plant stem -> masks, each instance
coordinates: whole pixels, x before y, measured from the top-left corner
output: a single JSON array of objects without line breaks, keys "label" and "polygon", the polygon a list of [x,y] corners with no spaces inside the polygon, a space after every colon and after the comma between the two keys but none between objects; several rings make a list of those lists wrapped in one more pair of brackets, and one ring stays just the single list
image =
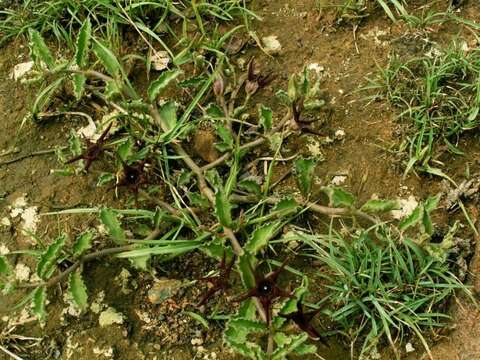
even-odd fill
[{"label": "plant stem", "polygon": [[[378,223],[378,220],[371,216],[357,209],[343,208],[334,208],[316,204],[318,203],[305,200],[305,199],[299,196],[294,197],[294,199],[297,203],[307,208],[312,211],[323,215],[332,216],[357,216],[369,221],[370,222],[375,224]],[[281,198],[273,196],[262,198],[255,195],[239,195],[233,194],[229,197],[231,201],[237,203],[257,203],[262,200],[269,204],[277,204],[281,199]]]},{"label": "plant stem", "polygon": [[[57,148],[53,149],[50,149],[42,150],[19,156],[12,159],[1,162],[0,161],[0,166],[3,166],[11,164],[31,157],[42,155],[50,154],[56,152]],[[57,150],[64,150],[68,148],[69,147],[61,147]]]},{"label": "plant stem", "polygon": [[[105,256],[116,254],[126,251],[131,250],[137,246],[135,245],[127,245],[118,247],[104,249],[93,252],[84,256],[79,259],[73,264],[68,268],[59,274],[51,278],[47,281],[35,283],[31,283],[21,284],[17,285],[18,288],[35,288],[44,286],[48,288],[53,286],[65,279],[68,275],[85,263],[98,259]],[[154,229],[144,240],[153,240],[159,235],[160,231],[158,229]]]}]

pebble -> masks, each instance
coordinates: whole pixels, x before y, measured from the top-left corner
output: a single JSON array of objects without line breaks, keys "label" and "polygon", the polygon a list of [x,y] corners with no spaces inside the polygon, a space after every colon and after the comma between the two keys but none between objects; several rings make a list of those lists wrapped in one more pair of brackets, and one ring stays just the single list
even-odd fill
[{"label": "pebble", "polygon": [[182,285],[182,282],[178,280],[165,278],[163,279],[159,279],[148,292],[148,298],[151,303],[155,304],[159,304],[170,298],[176,294],[179,290]]},{"label": "pebble", "polygon": [[275,35],[270,35],[272,36],[263,37],[262,40],[264,47],[265,52],[270,55],[277,55],[281,52],[282,48],[282,46],[278,39],[279,38]]}]

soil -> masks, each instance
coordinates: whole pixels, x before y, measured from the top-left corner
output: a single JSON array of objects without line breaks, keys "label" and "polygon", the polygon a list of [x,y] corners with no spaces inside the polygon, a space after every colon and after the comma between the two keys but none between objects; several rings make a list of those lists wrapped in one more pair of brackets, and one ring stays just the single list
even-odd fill
[{"label": "soil", "polygon": [[[378,65],[384,65],[392,51],[404,56],[413,56],[426,51],[425,36],[437,44],[446,45],[455,37],[465,39],[468,44],[478,45],[472,32],[461,26],[448,23],[436,25],[424,33],[411,29],[402,22],[394,23],[380,10],[375,11],[355,26],[350,23],[338,24],[331,10],[318,11],[318,0],[260,0],[251,2],[253,9],[264,20],[253,25],[259,37],[276,35],[282,46],[281,53],[270,58],[256,49],[240,55],[246,59],[254,53],[261,68],[270,70],[277,78],[259,94],[259,100],[277,110],[280,106],[272,97],[276,90],[286,87],[289,75],[307,66],[319,69],[328,109],[320,114],[321,120],[314,128],[320,135],[300,134],[290,138],[284,156],[301,153],[323,159],[316,174],[324,184],[340,176],[344,187],[357,195],[361,203],[376,195],[382,198],[405,198],[413,194],[418,200],[437,193],[444,187],[442,179],[413,174],[402,177],[401,156],[387,150],[398,143],[402,125],[396,121],[397,111],[384,102],[366,103],[364,92],[357,91],[376,71]],[[221,344],[222,322],[211,322],[207,330],[185,311],[193,311],[203,289],[184,283],[171,299],[160,304],[152,304],[149,300],[149,292],[159,278],[178,279],[198,279],[216,265],[198,253],[177,259],[165,269],[161,263],[154,273],[137,272],[127,263],[103,261],[90,263],[86,270],[90,298],[98,304],[98,313],[91,311],[81,316],[69,311],[61,288],[54,289],[48,308],[50,316],[43,329],[25,313],[4,314],[19,298],[0,297],[0,345],[10,335],[9,348],[24,359],[231,359],[238,358]],[[57,156],[51,153],[32,157],[0,167],[0,219],[8,215],[12,202],[24,195],[29,206],[37,206],[39,214],[69,207],[121,206],[128,200],[96,186],[98,175],[108,164],[108,159],[94,163],[90,174],[79,176],[57,176],[50,171],[60,167]],[[0,162],[13,156],[3,156],[1,151],[16,148],[23,154],[66,145],[69,129],[87,125],[82,118],[57,119],[38,124],[30,122],[20,126],[35,95],[35,90],[11,79],[10,74],[14,65],[29,60],[25,40],[17,39],[0,50]],[[480,312],[465,298],[457,298],[451,308],[452,322],[450,331],[431,340],[433,357],[440,360],[480,360]],[[443,155],[444,171],[458,181],[463,180],[467,165],[471,174],[480,172],[480,136],[477,130],[462,137],[458,146],[466,151],[465,156]],[[38,231],[42,238],[53,238],[61,233],[78,234],[90,226],[98,226],[94,216],[41,216]],[[10,227],[0,227],[0,244],[12,249],[25,249],[31,246],[31,239],[21,233],[19,221],[15,219]],[[337,339],[329,339],[329,348],[319,345],[319,355],[326,360],[349,359],[350,349]],[[111,307],[123,315],[123,322],[105,327],[99,326],[99,312]],[[480,3],[471,0],[460,9],[458,15],[468,19],[480,21]],[[411,360],[427,358],[420,343],[413,341],[414,350],[407,358]],[[476,253],[471,270],[473,279],[478,268]],[[474,215],[478,204],[467,203],[467,209]],[[17,262],[29,266],[28,257],[18,256]],[[28,336],[39,340],[23,340],[12,335]],[[220,313],[232,304],[219,303]],[[379,358],[392,359],[392,355],[387,351]],[[423,2],[417,1],[410,8],[417,9]],[[205,154],[209,162],[217,154]],[[7,358],[0,351],[0,359]],[[444,215],[439,221],[447,221]]]}]

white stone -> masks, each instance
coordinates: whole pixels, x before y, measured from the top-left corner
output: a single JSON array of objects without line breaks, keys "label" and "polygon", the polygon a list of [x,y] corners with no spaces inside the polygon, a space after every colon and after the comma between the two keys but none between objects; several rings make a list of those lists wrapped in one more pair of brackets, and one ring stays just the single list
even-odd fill
[{"label": "white stone", "polygon": [[278,40],[278,37],[275,35],[270,35],[272,36],[263,37],[262,40],[264,47],[265,52],[270,55],[275,55],[279,53],[282,49],[282,46]]},{"label": "white stone", "polygon": [[118,312],[114,309],[114,308],[110,307],[108,309],[100,313],[99,320],[99,324],[102,328],[103,327],[115,324],[123,324],[124,320],[124,318],[122,314]]},{"label": "white stone", "polygon": [[90,140],[97,140],[97,139],[100,135],[97,136],[96,131],[97,133],[97,127],[95,123],[89,117],[88,121],[88,125],[77,130],[77,135]]},{"label": "white stone", "polygon": [[307,69],[313,71],[317,73],[317,75],[324,71],[324,66],[321,65],[317,63],[312,63],[307,66]]},{"label": "white stone", "polygon": [[26,195],[22,195],[14,200],[12,204],[12,208],[22,208],[26,207],[27,204],[25,196]]},{"label": "white stone", "polygon": [[10,253],[10,251],[8,247],[3,244],[1,244],[0,247],[0,255],[6,255]]},{"label": "white stone", "polygon": [[409,341],[406,345],[406,352],[409,353],[414,352],[415,350],[415,349],[411,343]]},{"label": "white stone", "polygon": [[166,69],[170,61],[170,59],[169,55],[167,51],[157,51],[152,55],[151,60],[154,70],[159,71]]},{"label": "white stone", "polygon": [[0,220],[0,225],[7,227],[10,227],[11,225],[11,223],[8,217],[5,217]]},{"label": "white stone", "polygon": [[25,209],[21,215],[22,221],[23,219],[23,224],[22,226],[23,230],[27,230],[32,232],[36,232],[38,223],[39,223],[40,219],[38,213],[38,208],[37,206],[33,206]]},{"label": "white stone", "polygon": [[331,181],[331,184],[334,185],[338,186],[344,184],[347,179],[347,176],[345,175],[336,175],[338,176],[334,176]]},{"label": "white stone", "polygon": [[27,62],[26,62],[15,65],[10,75],[10,78],[16,81],[20,80],[22,78],[32,70],[34,63],[33,61],[29,61]]},{"label": "white stone", "polygon": [[410,195],[407,199],[399,199],[400,210],[393,210],[392,209],[391,214],[393,218],[399,220],[404,218],[410,215],[415,209],[418,205],[418,203],[414,196]]},{"label": "white stone", "polygon": [[16,280],[24,282],[29,280],[31,271],[29,267],[22,263],[18,263],[15,268],[14,275]]},{"label": "white stone", "polygon": [[339,129],[335,132],[335,136],[334,134],[336,140],[341,140],[345,138],[346,134],[344,130],[343,129]]}]

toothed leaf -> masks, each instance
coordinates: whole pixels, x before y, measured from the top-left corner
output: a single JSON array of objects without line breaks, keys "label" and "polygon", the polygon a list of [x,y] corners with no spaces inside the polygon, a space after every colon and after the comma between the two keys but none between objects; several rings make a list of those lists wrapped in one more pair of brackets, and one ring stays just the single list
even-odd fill
[{"label": "toothed leaf", "polygon": [[0,257],[0,275],[8,275],[11,273],[11,269],[9,264],[5,257],[1,256]]},{"label": "toothed leaf", "polygon": [[245,245],[245,249],[253,255],[256,255],[258,252],[266,247],[271,239],[276,235],[279,229],[280,222],[278,221],[273,223],[266,225],[256,229]]},{"label": "toothed leaf", "polygon": [[88,304],[88,296],[86,287],[81,275],[80,271],[75,271],[70,274],[69,279],[69,293],[78,308],[83,311],[87,308]]},{"label": "toothed leaf", "polygon": [[41,256],[39,261],[37,265],[37,274],[40,278],[44,279],[51,271],[55,265],[57,259],[60,254],[61,250],[65,243],[66,239],[66,235],[61,235],[51,244]]},{"label": "toothed leaf", "polygon": [[44,323],[46,319],[46,313],[45,309],[46,305],[46,299],[47,295],[45,287],[40,287],[35,290],[32,301],[32,311],[33,313],[41,323]]},{"label": "toothed leaf", "polygon": [[88,51],[90,42],[91,34],[91,23],[88,17],[80,29],[77,39],[76,48],[75,58],[76,60],[76,64],[81,68],[85,66],[88,55]]},{"label": "toothed leaf", "polygon": [[273,118],[273,113],[271,109],[262,105],[261,105],[259,110],[260,116],[260,123],[266,132],[272,128]]},{"label": "toothed leaf", "polygon": [[381,213],[386,212],[397,209],[399,208],[399,204],[398,201],[394,200],[384,200],[374,199],[366,202],[361,208],[362,211],[369,213]]},{"label": "toothed leaf", "polygon": [[222,226],[230,227],[232,223],[231,210],[231,205],[224,191],[218,190],[215,196],[215,211],[219,221]]},{"label": "toothed leaf", "polygon": [[99,42],[95,41],[92,48],[95,54],[98,58],[108,73],[114,78],[118,78],[122,73],[123,75],[123,70],[119,62],[116,57],[112,52],[112,51]]},{"label": "toothed leaf", "polygon": [[159,94],[168,86],[170,82],[174,80],[183,73],[182,71],[177,69],[172,70],[164,71],[158,78],[157,80],[153,81],[150,85],[148,89],[148,95],[150,102],[154,102]]},{"label": "toothed leaf", "polygon": [[76,99],[79,100],[81,99],[84,93],[85,88],[86,78],[83,74],[74,74],[73,77],[73,82],[74,94]]},{"label": "toothed leaf", "polygon": [[103,208],[100,212],[100,218],[102,222],[106,227],[110,235],[116,244],[124,244],[126,240],[125,234],[123,230],[115,212],[107,208]]},{"label": "toothed leaf", "polygon": [[317,162],[313,159],[300,158],[295,161],[295,171],[297,179],[297,183],[300,190],[303,195],[307,197],[310,193],[312,188],[313,179],[316,163]]},{"label": "toothed leaf", "polygon": [[329,205],[335,207],[344,207],[348,208],[353,206],[355,199],[354,195],[340,188],[336,187],[323,187],[322,190],[329,198]]},{"label": "toothed leaf", "polygon": [[87,250],[91,248],[91,242],[93,238],[94,234],[92,231],[86,231],[78,236],[72,249],[75,256],[79,256]]},{"label": "toothed leaf", "polygon": [[40,60],[47,65],[48,68],[51,69],[54,67],[54,59],[50,51],[46,45],[43,38],[38,31],[29,28],[29,31],[31,46],[32,55],[36,61]]}]

